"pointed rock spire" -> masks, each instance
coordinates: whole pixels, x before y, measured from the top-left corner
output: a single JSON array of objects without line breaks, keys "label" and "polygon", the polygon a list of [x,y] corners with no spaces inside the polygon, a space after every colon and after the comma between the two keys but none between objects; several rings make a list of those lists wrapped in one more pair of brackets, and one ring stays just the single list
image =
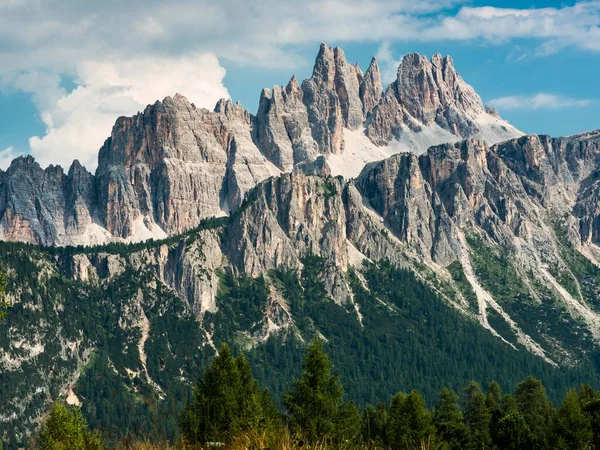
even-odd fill
[{"label": "pointed rock spire", "polygon": [[382,96],[383,89],[382,86],[381,75],[377,60],[373,57],[368,68],[361,81],[360,92],[360,97],[363,104],[363,112],[366,117],[378,103]]}]

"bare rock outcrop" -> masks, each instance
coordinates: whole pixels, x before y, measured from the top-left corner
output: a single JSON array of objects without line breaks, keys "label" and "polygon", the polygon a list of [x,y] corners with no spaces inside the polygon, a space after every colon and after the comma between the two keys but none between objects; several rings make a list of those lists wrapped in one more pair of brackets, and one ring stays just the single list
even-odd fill
[{"label": "bare rock outcrop", "polygon": [[357,175],[365,162],[379,160],[402,150],[421,154],[431,145],[476,136],[491,142],[521,134],[482,105],[480,97],[458,75],[449,57],[434,56],[431,60],[416,54],[407,55],[399,67],[397,80],[384,91],[377,61],[373,59],[364,75],[358,65],[349,64],[342,50],[321,44],[311,77],[300,83],[294,76],[286,86],[262,90],[257,116],[228,100],[220,100],[213,111],[198,108],[179,94],[157,102],[136,115],[117,119],[110,136],[99,151],[98,167],[94,176],[75,162],[67,175],[58,167],[40,168],[30,157],[17,159],[8,170],[0,175],[0,230],[2,238],[48,245],[93,244],[114,241],[138,241],[180,233],[196,226],[204,218],[229,214],[239,206],[248,192],[265,179],[295,170],[317,175],[340,175],[351,178]]}]

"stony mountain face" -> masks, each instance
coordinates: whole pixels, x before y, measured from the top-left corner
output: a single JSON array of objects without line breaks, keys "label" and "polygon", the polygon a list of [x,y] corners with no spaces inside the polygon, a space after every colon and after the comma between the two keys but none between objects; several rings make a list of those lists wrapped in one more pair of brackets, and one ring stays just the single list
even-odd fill
[{"label": "stony mountain face", "polygon": [[276,86],[271,90],[265,88],[261,94],[257,122],[258,145],[282,171],[289,171],[301,164],[312,161],[320,154],[341,154],[344,146],[343,130],[361,128],[366,114],[381,95],[381,83],[376,62],[372,63],[365,78],[358,66],[352,66],[346,61],[343,51],[339,48],[331,49],[322,44],[314,66],[312,77],[306,80],[299,86],[294,76],[285,88]]},{"label": "stony mountain face", "polygon": [[0,180],[2,221],[1,234],[3,240],[43,243],[65,243],[77,240],[95,220],[97,187],[94,177],[76,161],[72,165],[67,175],[60,166],[50,166],[44,170],[31,157],[17,157],[6,172],[0,173]]},{"label": "stony mountain face", "polygon": [[[188,355],[211,349],[224,339],[260,355],[272,340],[301,342],[314,331],[334,340],[351,329],[353,339],[366,339],[379,323],[394,324],[403,316],[368,279],[369,263],[384,268],[387,262],[409,269],[453,310],[456,320],[476,324],[516,358],[528,355],[548,369],[574,370],[596,357],[600,343],[600,287],[596,180],[600,161],[600,132],[565,138],[527,136],[490,147],[478,138],[433,147],[420,156],[406,152],[366,166],[356,180],[294,171],[260,181],[229,216],[205,221],[199,229],[161,240],[135,244],[114,243],[90,248],[34,249],[6,243],[0,261],[10,283],[10,299],[14,304],[7,326],[0,330],[0,369],[12,388],[0,391],[5,410],[0,416],[0,427],[24,438],[34,429],[49,401],[72,390],[85,404],[87,372],[93,361],[105,361],[102,376],[111,376],[129,392],[151,396],[158,404],[192,378],[194,362]],[[84,206],[89,193],[101,188],[92,176],[81,171],[78,176],[92,180],[89,192],[69,188],[79,169],[73,168],[68,175],[51,170],[43,171],[25,158],[19,164],[61,187],[65,201]],[[308,317],[301,314],[292,282],[295,273],[302,281],[300,293],[322,289],[331,305],[306,305]],[[253,280],[244,292],[263,292],[262,300],[254,306],[236,302],[235,280]],[[314,315],[319,308],[338,308],[330,315]],[[60,323],[76,323],[76,330],[62,329]],[[314,278],[314,258],[319,262],[316,288]],[[17,382],[29,373],[27,386]],[[365,295],[373,295],[373,303],[365,302]],[[380,308],[374,317],[373,304]]]},{"label": "stony mountain face", "polygon": [[157,102],[133,117],[120,117],[99,153],[97,173],[90,175],[76,161],[67,175],[58,167],[40,168],[31,158],[17,159],[9,169],[0,175],[1,197],[6,200],[0,205],[1,231],[3,238],[48,245],[93,244],[118,240],[135,241],[175,234],[194,227],[201,219],[226,214],[238,207],[247,192],[263,180],[283,172],[302,170],[307,173],[342,175],[348,178],[357,176],[365,162],[381,159],[399,151],[423,152],[431,145],[477,135],[490,143],[516,136],[521,133],[484,108],[480,98],[457,74],[449,57],[434,56],[431,61],[418,55],[407,55],[399,67],[397,80],[384,91],[377,62],[374,58],[364,74],[357,65],[349,65],[341,48],[332,49],[322,44],[311,77],[299,84],[294,76],[285,87],[262,90],[257,116],[226,100],[220,101],[213,111],[197,108],[180,95]]},{"label": "stony mountain face", "polygon": [[141,221],[157,226],[167,234],[178,233],[194,226],[203,218],[220,215],[239,204],[244,194],[258,182],[277,174],[279,170],[272,168],[250,139],[251,115],[239,106],[226,101],[219,102],[214,112],[197,109],[180,95],[152,106],[133,118],[119,118],[112,134],[100,151],[97,176],[99,183],[99,203],[104,224],[111,234],[124,238],[135,235],[137,223]]},{"label": "stony mountain face", "polygon": [[[298,355],[273,351],[274,347],[288,353],[314,335],[322,335],[340,349],[366,342],[382,364],[392,364],[408,342],[415,345],[450,323],[448,346],[436,340],[431,346],[446,368],[452,366],[457,325],[477,335],[472,358],[485,353],[478,345],[484,341],[506,357],[493,370],[518,359],[522,373],[582,374],[597,378],[600,337],[600,131],[564,138],[524,136],[498,117],[457,74],[450,58],[407,55],[399,67],[397,80],[384,90],[375,59],[365,73],[347,63],[342,50],[321,46],[311,79],[263,91],[256,117],[225,99],[211,111],[195,107],[180,95],[158,102],[132,118],[119,118],[100,152],[98,170],[92,175],[76,161],[66,174],[60,167],[41,168],[31,157],[19,158],[0,177],[1,240],[53,245],[47,248],[0,242],[0,270],[8,276],[11,310],[5,326],[0,327],[0,371],[7,382],[0,385],[0,432],[21,442],[37,427],[50,401],[71,392],[90,402],[94,384],[110,378],[107,390],[166,416],[176,417],[165,399],[174,392],[184,399],[199,362],[190,355],[211,353],[223,341],[254,354],[264,367],[284,367]],[[397,301],[390,300],[391,287],[375,275],[404,267],[415,279]],[[451,320],[434,321],[442,307],[451,310]],[[491,362],[474,364],[469,355],[463,367],[480,368]],[[440,303],[416,317],[434,296]],[[370,368],[354,366],[349,371],[355,375]],[[388,374],[392,379],[399,371],[393,364]],[[431,373],[419,373],[419,380],[435,376]],[[412,298],[413,290],[429,294]]]},{"label": "stony mountain face", "polygon": [[[516,129],[500,119],[496,113],[484,107],[480,97],[460,76],[455,70],[452,58],[435,54],[430,61],[424,56],[416,54],[408,54],[403,59],[398,69],[396,81],[387,87],[380,102],[373,108],[371,116],[366,128],[366,133],[373,142],[380,145],[385,145],[395,138],[401,141],[412,140],[415,133],[419,141],[419,133],[447,136],[448,143],[452,141],[451,135],[462,137],[481,137],[491,144],[512,138],[520,134]],[[436,144],[430,137],[427,144]]]}]

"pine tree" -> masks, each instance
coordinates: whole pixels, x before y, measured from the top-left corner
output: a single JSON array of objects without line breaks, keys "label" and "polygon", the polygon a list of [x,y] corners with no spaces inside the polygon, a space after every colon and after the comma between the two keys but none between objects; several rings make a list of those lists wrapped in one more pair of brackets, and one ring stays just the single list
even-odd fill
[{"label": "pine tree", "polygon": [[92,432],[88,431],[87,423],[83,417],[79,408],[71,408],[61,402],[56,402],[53,406],[49,416],[39,436],[39,450],[99,450],[104,448],[97,434]]},{"label": "pine tree", "polygon": [[251,367],[243,355],[234,358],[228,346],[224,344],[195,387],[192,401],[187,404],[180,418],[180,426],[183,437],[189,444],[204,444],[208,442],[229,442],[238,434],[249,431],[270,431],[277,423],[277,414],[268,393],[261,391],[251,372]]},{"label": "pine tree", "polygon": [[362,431],[363,441],[367,443],[375,443],[383,446],[387,445],[389,441],[388,436],[388,429],[389,415],[384,403],[379,403],[376,409],[371,405],[367,405],[363,412],[362,419]]},{"label": "pine tree", "polygon": [[468,441],[468,430],[462,412],[458,403],[458,396],[451,390],[444,388],[439,392],[438,401],[433,412],[433,419],[437,432],[438,437],[443,441],[445,448],[452,449],[464,449]]},{"label": "pine tree", "polygon": [[590,421],[582,409],[577,393],[569,389],[557,413],[554,424],[555,445],[559,448],[576,450],[588,448],[593,438],[593,435]]},{"label": "pine tree", "polygon": [[354,443],[359,441],[361,436],[361,416],[358,408],[353,401],[346,401],[339,407],[338,416],[336,420],[334,436],[337,442],[354,442]]},{"label": "pine tree", "polygon": [[502,416],[501,406],[502,398],[502,393],[501,388],[498,382],[492,381],[488,387],[488,390],[486,398],[486,406],[490,415],[490,432],[493,443],[496,439],[496,434],[498,427],[498,423]]},{"label": "pine tree", "polygon": [[333,365],[324,351],[322,341],[316,337],[308,346],[303,363],[303,370],[300,379],[294,380],[290,391],[286,392],[284,398],[284,404],[287,409],[291,428],[294,432],[302,434],[309,442],[314,442],[319,439],[334,439],[339,410],[342,404],[343,390],[337,375],[332,374]]},{"label": "pine tree", "polygon": [[590,423],[593,434],[592,441],[593,448],[600,449],[600,392],[595,392],[589,385],[582,385],[578,393],[579,400],[583,410]]},{"label": "pine tree", "polygon": [[392,399],[390,406],[389,420],[390,438],[390,444],[393,449],[410,449],[419,447],[428,442],[435,437],[435,430],[431,415],[428,411],[422,397],[418,392],[413,390],[409,395],[402,393],[396,394]]},{"label": "pine tree", "polygon": [[517,411],[512,411],[502,417],[498,422],[497,429],[495,432],[496,437],[495,442],[498,448],[509,450],[527,450],[533,448],[533,435],[526,421],[521,413]]},{"label": "pine tree", "polygon": [[507,394],[502,397],[500,411],[501,411],[501,415],[505,415],[513,412],[517,412],[518,410],[517,404],[515,399],[513,395],[509,394]]},{"label": "pine tree", "polygon": [[543,448],[547,447],[553,412],[553,408],[547,397],[546,391],[541,382],[533,377],[529,376],[528,378],[518,384],[515,393],[515,400],[518,411],[520,412],[528,425],[533,435],[534,440],[534,444]]},{"label": "pine tree", "polygon": [[475,382],[471,382],[467,387],[465,391],[464,412],[465,419],[469,427],[470,439],[470,447],[474,449],[486,449],[491,447],[490,424],[491,420],[491,416],[486,405],[486,398],[479,384]]}]

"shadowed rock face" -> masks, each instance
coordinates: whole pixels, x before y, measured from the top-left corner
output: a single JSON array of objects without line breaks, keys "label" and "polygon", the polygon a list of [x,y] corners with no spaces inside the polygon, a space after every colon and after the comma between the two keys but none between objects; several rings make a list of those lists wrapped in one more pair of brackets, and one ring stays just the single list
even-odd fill
[{"label": "shadowed rock face", "polygon": [[542,240],[549,246],[553,240],[552,218],[568,216],[575,224],[570,236],[575,244],[598,243],[597,189],[598,166],[600,162],[600,133],[591,133],[573,137],[552,139],[546,136],[528,136],[489,147],[481,140],[470,140],[430,148],[424,155],[401,154],[367,166],[357,181],[357,186],[369,203],[401,240],[411,246],[424,257],[445,265],[455,260],[461,247],[458,231],[462,228],[480,229],[493,240],[501,244],[514,245],[515,240],[530,244],[532,253]]},{"label": "shadowed rock face", "polygon": [[88,172],[76,160],[66,175],[60,166],[50,166],[44,171],[31,156],[16,158],[7,171],[0,174],[0,209],[2,213],[2,239],[6,240],[42,243],[60,243],[68,241],[71,237],[78,236],[90,224],[95,213],[96,184],[93,175]]},{"label": "shadowed rock face", "polygon": [[417,54],[409,54],[404,57],[398,69],[397,78],[386,90],[381,101],[372,111],[372,117],[366,129],[367,134],[376,144],[385,145],[394,137],[401,139],[402,134],[418,131],[423,127],[434,126],[455,136],[463,138],[472,137],[482,137],[490,143],[508,139],[519,135],[518,131],[498,118],[497,112],[485,107],[476,92],[456,73],[451,56],[443,57],[437,53],[431,60]]},{"label": "shadowed rock face", "polygon": [[[352,163],[364,148],[356,148],[356,140],[346,141],[345,132],[355,132],[379,145],[396,145],[376,155],[386,155],[406,148],[421,154],[430,145],[477,135],[492,142],[520,134],[494,114],[484,110],[479,97],[457,74],[449,57],[435,56],[430,60],[418,55],[407,55],[399,67],[397,80],[383,91],[378,63],[374,58],[364,75],[357,65],[349,65],[341,48],[330,48],[322,44],[316,59],[312,76],[300,84],[294,76],[285,87],[262,90],[257,116],[226,100],[220,101],[213,111],[197,108],[180,95],[157,102],[135,116],[119,118],[99,153],[97,174],[91,175],[76,161],[67,175],[57,166],[42,170],[31,158],[17,159],[1,177],[0,230],[4,239],[51,245],[90,244],[119,240],[143,240],[181,232],[195,226],[204,218],[227,214],[239,205],[248,191],[266,178],[294,170],[323,175],[333,173],[326,159],[332,155]],[[363,160],[381,159],[382,156],[369,156]]]},{"label": "shadowed rock face", "polygon": [[[97,347],[87,330],[91,322],[79,312],[87,306],[94,315],[99,306],[110,313],[110,326],[123,337],[112,353],[127,374],[138,372],[135,382],[144,382],[160,396],[167,388],[159,363],[151,370],[152,349],[145,342],[165,342],[174,357],[214,344],[215,323],[207,320],[224,305],[216,300],[225,272],[234,278],[263,276],[269,297],[259,306],[261,317],[251,328],[234,331],[249,345],[261,345],[271,337],[283,340],[298,330],[298,317],[273,269],[302,271],[309,255],[323,258],[317,276],[330,300],[344,305],[338,312],[358,321],[367,334],[380,324],[362,317],[369,305],[356,294],[356,283],[364,282],[364,259],[379,264],[384,260],[409,268],[447,302],[517,351],[529,351],[549,364],[567,367],[587,362],[600,345],[599,281],[587,273],[581,258],[574,263],[563,252],[577,250],[592,263],[600,261],[598,195],[600,132],[565,138],[527,136],[490,147],[480,138],[432,147],[421,155],[402,153],[367,165],[355,181],[328,175],[319,164],[312,164],[311,174],[298,170],[254,182],[241,206],[217,228],[208,227],[176,240],[129,247],[110,247],[47,253],[15,246],[8,266],[26,261],[40,272],[33,279],[35,295],[24,285],[9,291],[9,300],[22,309],[26,326],[7,326],[2,371],[18,389],[5,389],[9,429],[23,433],[35,429],[46,405],[73,387]],[[187,209],[181,196],[193,188],[158,190],[152,180],[164,176],[165,183],[176,183],[177,176],[193,187],[201,167],[222,168],[219,202],[232,191],[228,180],[244,180],[240,174],[254,171],[247,155],[238,171],[239,153],[236,130],[230,127],[234,117],[252,127],[252,118],[233,104],[222,102],[214,112],[190,110],[189,120],[205,120],[214,133],[193,138],[189,155],[182,152],[187,127],[169,125],[167,134],[157,135],[151,121],[170,107],[166,101],[134,119],[122,119],[127,129],[150,127],[138,140],[123,140],[117,131],[104,147],[104,159],[95,178],[76,163],[65,175],[60,168],[41,169],[31,158],[17,159],[6,173],[0,173],[1,207],[26,220],[12,233],[18,238],[61,240],[102,221],[102,216],[126,210],[159,223],[168,202]],[[508,293],[485,273],[493,266],[512,270],[502,281],[519,288]],[[201,152],[211,139],[224,144],[222,161]],[[105,194],[114,209],[101,210],[96,199]],[[559,240],[556,219],[572,245],[570,249]],[[126,214],[112,218],[114,226],[130,226]],[[162,172],[161,167],[173,157],[178,172]],[[398,315],[393,306],[379,300],[383,314]],[[173,340],[192,322],[197,333]],[[31,376],[32,384],[21,383],[24,370],[45,376]],[[29,400],[35,392],[44,392],[44,404]],[[155,325],[157,316],[168,318],[170,326]],[[63,290],[53,295],[52,284],[59,280]],[[66,313],[73,327],[63,326]],[[485,244],[475,248],[473,237]]]}]

